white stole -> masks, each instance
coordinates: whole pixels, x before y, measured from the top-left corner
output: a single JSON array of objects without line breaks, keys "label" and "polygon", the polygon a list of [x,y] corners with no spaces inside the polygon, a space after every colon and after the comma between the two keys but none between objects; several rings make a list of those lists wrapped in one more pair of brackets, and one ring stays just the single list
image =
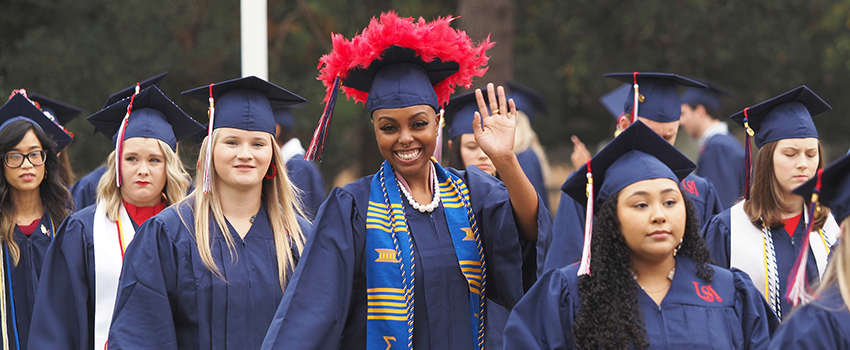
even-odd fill
[{"label": "white stole", "polygon": [[[94,310],[95,314],[94,323],[94,350],[100,350],[105,349],[117,294],[118,284],[123,262],[122,249],[116,222],[109,220],[106,214],[106,209],[104,201],[98,201],[94,217],[93,230],[94,262],[95,277]],[[120,206],[120,218],[124,244],[128,245],[134,236],[135,230],[132,222],[122,202]]]},{"label": "white stole", "polygon": [[[764,234],[761,229],[753,225],[743,208],[744,200],[730,208],[731,219],[730,236],[730,267],[736,267],[746,272],[762,295],[767,296],[765,288],[767,277],[767,268],[764,243]],[[823,228],[823,237],[816,231],[811,234],[810,244],[818,269],[818,278],[822,277],[827,265],[828,249],[834,242],[841,232],[831,212]],[[808,211],[804,209],[804,221],[808,221]]]}]

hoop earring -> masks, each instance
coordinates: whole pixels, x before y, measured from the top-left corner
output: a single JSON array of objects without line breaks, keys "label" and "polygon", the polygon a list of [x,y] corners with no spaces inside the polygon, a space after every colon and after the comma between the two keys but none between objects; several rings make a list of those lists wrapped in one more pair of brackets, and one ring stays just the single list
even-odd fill
[{"label": "hoop earring", "polygon": [[270,176],[268,173],[264,176],[265,179],[269,179],[269,180],[273,179],[276,175],[277,174],[277,170],[276,166],[272,163],[271,165],[272,173]]},{"label": "hoop earring", "polygon": [[680,249],[682,248],[683,238],[681,238],[679,243],[677,247],[674,249],[673,256],[675,257]]}]

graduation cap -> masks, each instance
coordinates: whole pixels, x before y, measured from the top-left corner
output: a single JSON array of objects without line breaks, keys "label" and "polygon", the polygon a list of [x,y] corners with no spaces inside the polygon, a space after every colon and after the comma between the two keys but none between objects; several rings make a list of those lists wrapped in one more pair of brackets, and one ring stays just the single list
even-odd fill
[{"label": "graduation cap", "polygon": [[34,93],[28,95],[29,99],[37,103],[43,112],[46,112],[53,116],[60,125],[67,125],[69,122],[82,113],[82,109],[78,107],[50,98],[46,96]]},{"label": "graduation cap", "polygon": [[[152,138],[160,140],[166,143],[171,147],[172,151],[176,151],[176,146],[178,141],[197,134],[205,128],[189,116],[162,93],[157,86],[151,85],[138,93],[122,100],[86,118],[98,130],[112,138],[118,158],[123,152],[123,141],[134,137]],[[116,187],[122,187],[121,172],[121,162],[116,160]]]},{"label": "graduation cap", "polygon": [[579,275],[590,274],[590,248],[593,214],[600,205],[627,186],[640,181],[662,178],[666,178],[678,183],[696,168],[695,164],[651,129],[641,122],[636,121],[569,177],[561,189],[579,203],[586,203],[585,233],[583,253]]},{"label": "graduation cap", "polygon": [[623,82],[633,84],[632,93],[625,97],[624,106],[624,112],[632,115],[633,123],[638,116],[662,123],[678,121],[681,114],[681,102],[676,87],[679,85],[702,88],[707,88],[707,85],[692,79],[669,73],[650,73],[635,72],[631,73],[610,73],[603,75]]},{"label": "graduation cap", "polygon": [[[248,76],[208,85],[185,91],[182,94],[201,101],[208,101],[210,105],[208,113],[209,117],[208,138],[211,140],[213,130],[224,127],[250,131],[257,131],[266,132],[274,135],[276,130],[273,110],[305,103],[305,99],[283,88],[255,76]],[[207,194],[210,190],[211,168],[211,155],[212,147],[208,145],[204,162],[203,193]]]},{"label": "graduation cap", "polygon": [[745,160],[746,164],[745,185],[745,199],[749,199],[749,191],[752,168],[750,138],[754,138],[756,146],[760,148],[766,143],[793,138],[819,138],[812,117],[816,115],[833,109],[811,90],[804,85],[763,102],[733,114],[730,118],[746,129],[745,140]]},{"label": "graduation cap", "polygon": [[632,86],[628,84],[623,84],[602,96],[601,96],[599,100],[608,111],[613,115],[615,119],[619,119],[624,114],[623,101],[628,95],[632,88]]},{"label": "graduation cap", "polygon": [[[464,134],[470,134],[474,133],[472,124],[474,119],[474,113],[479,110],[474,90],[451,98],[445,110],[444,116],[449,127],[449,135],[451,140]],[[485,104],[489,106],[489,100],[486,88],[482,88]]]},{"label": "graduation cap", "polygon": [[333,50],[320,59],[320,79],[327,89],[325,107],[304,159],[314,160],[322,157],[339,88],[357,102],[363,102],[370,113],[378,109],[401,108],[417,105],[427,105],[440,112],[440,105],[445,105],[457,85],[470,87],[473,76],[482,76],[486,70],[485,66],[488,59],[484,52],[493,45],[487,39],[480,45],[473,45],[467,34],[450,27],[451,17],[439,18],[431,22],[399,17],[394,11],[380,14],[380,19],[373,18],[368,27],[349,41],[337,33],[333,37]]},{"label": "graduation cap", "polygon": [[511,81],[507,81],[505,82],[510,92],[506,97],[506,98],[514,100],[517,110],[521,111],[526,114],[530,121],[534,120],[538,112],[545,114],[548,114],[548,108],[544,97],[541,93],[521,84]]},{"label": "graduation cap", "polygon": [[150,86],[159,86],[166,76],[167,76],[168,72],[163,72],[152,77],[132,85],[110,95],[107,100],[103,108],[105,108],[123,99],[131,97],[135,92],[138,83],[139,89],[144,89]]},{"label": "graduation cap", "polygon": [[276,124],[284,128],[290,129],[294,129],[294,120],[293,116],[291,112],[292,109],[301,109],[305,107],[305,103],[300,103],[302,104],[293,105],[289,107],[279,108],[273,110],[274,119]]},{"label": "graduation cap", "polygon": [[736,94],[732,91],[720,85],[707,80],[693,78],[695,80],[700,81],[708,86],[708,89],[700,88],[689,88],[681,95],[681,103],[695,106],[697,105],[701,105],[714,111],[720,112],[722,108],[721,96],[734,97]]},{"label": "graduation cap", "polygon": [[[811,198],[811,203],[808,215],[809,220],[805,231],[806,235],[801,246],[807,247],[816,218],[820,213],[820,204],[828,207],[837,222],[841,222],[850,216],[850,154],[846,154],[825,168],[817,171],[816,175],[792,191],[794,193],[806,198]],[[808,289],[806,274],[809,249],[802,249],[788,278],[786,298],[794,307],[808,302],[814,299],[814,294]]]},{"label": "graduation cap", "polygon": [[26,97],[20,93],[15,93],[0,109],[0,131],[14,121],[24,120],[30,122],[50,137],[57,143],[56,152],[60,152],[74,139],[67,133],[55,122],[50,119],[40,110]]}]

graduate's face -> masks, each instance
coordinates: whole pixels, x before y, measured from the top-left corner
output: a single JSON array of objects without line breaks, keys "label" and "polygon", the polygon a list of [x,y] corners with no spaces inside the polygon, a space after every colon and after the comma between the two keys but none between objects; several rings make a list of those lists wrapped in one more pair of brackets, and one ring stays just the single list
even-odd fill
[{"label": "graduate's face", "polygon": [[496,169],[489,157],[483,152],[474,138],[474,134],[463,134],[460,138],[460,144],[456,146],[459,147],[460,154],[465,166],[474,165],[489,174],[495,176],[496,174]]},{"label": "graduate's face", "polygon": [[372,114],[372,120],[378,146],[383,157],[393,166],[394,170],[409,180],[420,175],[427,174],[431,169],[427,166],[436,147],[437,128],[439,124],[439,118],[432,107],[425,105],[417,105],[408,107],[389,109],[377,109]]},{"label": "graduate's face", "polygon": [[672,145],[675,144],[676,139],[680,122],[681,121],[665,122],[659,122],[642,117],[638,117],[639,120],[666,140]]},{"label": "graduate's face", "polygon": [[805,138],[801,139],[786,139],[778,141],[773,156],[774,172],[778,183],[785,193],[791,193],[791,191],[806,181],[816,173],[820,157],[819,158],[818,138]]},{"label": "graduate's face", "polygon": [[692,137],[696,138],[699,135],[696,135],[697,129],[698,120],[697,109],[691,108],[690,104],[683,103],[681,106],[681,111],[680,124],[686,133]]},{"label": "graduate's face", "polygon": [[[30,191],[38,189],[45,176],[45,158],[35,155],[31,157],[26,156],[31,153],[43,150],[42,145],[35,134],[33,130],[29,130],[15,147],[9,150],[4,157],[9,159],[9,163],[17,162],[11,158],[17,158],[22,155],[23,163],[18,168],[12,168],[4,161],[4,177],[7,183],[14,189],[20,191]],[[36,159],[36,163],[42,163],[34,166],[30,159],[41,158],[40,160]]]},{"label": "graduate's face", "polygon": [[[213,164],[218,180],[217,185],[234,188],[245,189],[254,189],[262,186],[263,179],[269,170],[275,145],[271,134],[259,131],[249,131],[231,128],[220,128],[215,143],[213,153]],[[285,169],[278,169],[278,171],[285,171]]]},{"label": "graduate's face", "polygon": [[660,178],[636,182],[624,188],[618,197],[617,212],[620,223],[620,229],[627,245],[632,253],[632,258],[648,261],[660,261],[670,257],[684,235],[687,213],[682,195],[676,182],[665,178]]},{"label": "graduate's face", "polygon": [[122,181],[121,194],[124,201],[137,206],[151,206],[159,204],[162,200],[162,191],[166,183],[165,157],[157,139],[151,138],[134,137],[127,139],[123,142],[123,153],[120,160]]}]

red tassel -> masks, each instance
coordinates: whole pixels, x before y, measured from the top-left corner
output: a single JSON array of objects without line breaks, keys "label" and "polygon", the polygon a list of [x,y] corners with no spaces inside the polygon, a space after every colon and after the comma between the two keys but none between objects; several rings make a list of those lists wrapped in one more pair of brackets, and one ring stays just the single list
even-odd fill
[{"label": "red tassel", "polygon": [[135,90],[128,105],[126,113],[119,128],[115,149],[116,149],[116,185],[120,188],[123,184],[122,175],[123,143],[123,141],[131,112],[135,96],[140,92],[140,84],[137,82]]},{"label": "red tassel", "polygon": [[805,236],[801,245],[801,251],[797,258],[789,276],[786,288],[787,290],[785,297],[794,307],[810,302],[815,296],[810,287],[807,280],[806,273],[811,235],[815,220],[816,210],[818,206],[819,196],[821,188],[822,175],[823,169],[819,169],[816,175],[816,185],[812,192],[811,203],[809,211],[809,221],[806,226]]},{"label": "red tassel", "polygon": [[579,276],[584,275],[590,275],[591,243],[594,209],[594,194],[593,177],[591,169],[591,159],[586,162],[587,168],[587,184],[586,191],[587,195],[586,214],[585,223],[584,242],[581,261],[578,273]]},{"label": "red tassel", "polygon": [[340,84],[340,77],[337,76],[332,87],[328,92],[327,102],[321,116],[318,124],[305,155],[304,159],[309,161],[322,160],[324,148],[330,130],[330,126],[337,97]]},{"label": "red tassel", "polygon": [[750,139],[754,136],[754,131],[750,128],[748,118],[748,112],[749,107],[744,109],[744,117],[745,139],[745,178],[744,199],[749,201],[751,189],[751,181],[753,169],[752,168],[752,156],[751,143]]}]

